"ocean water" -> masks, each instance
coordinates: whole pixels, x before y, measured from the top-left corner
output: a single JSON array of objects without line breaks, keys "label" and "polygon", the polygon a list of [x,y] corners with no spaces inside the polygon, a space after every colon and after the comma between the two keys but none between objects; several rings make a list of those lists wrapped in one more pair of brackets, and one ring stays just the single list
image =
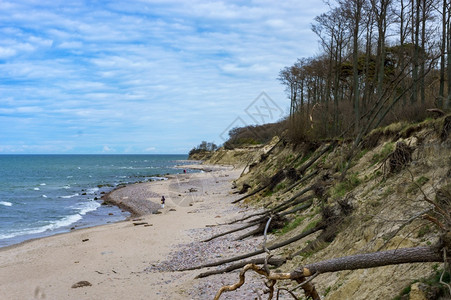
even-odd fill
[{"label": "ocean water", "polygon": [[165,174],[181,173],[175,166],[187,159],[187,155],[0,155],[0,247],[11,245],[30,239],[66,232],[72,229],[94,226],[124,220],[129,214],[113,206],[101,205],[100,196],[121,184],[152,180],[163,180]]}]

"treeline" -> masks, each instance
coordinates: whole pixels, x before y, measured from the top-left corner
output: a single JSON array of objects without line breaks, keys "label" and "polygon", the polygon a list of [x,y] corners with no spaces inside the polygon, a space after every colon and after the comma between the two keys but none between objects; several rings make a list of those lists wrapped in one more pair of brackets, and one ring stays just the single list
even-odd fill
[{"label": "treeline", "polygon": [[451,107],[451,55],[451,32],[450,17],[451,3],[447,0],[339,0],[331,6],[329,11],[315,18],[312,29],[318,36],[322,50],[316,57],[302,58],[293,64],[282,69],[279,74],[279,79],[286,89],[290,102],[289,130],[288,134],[294,142],[308,138],[326,138],[335,137],[347,130],[346,135],[359,139],[375,127],[402,120],[415,121],[425,118],[426,108],[436,108],[448,111]]},{"label": "treeline", "polygon": [[217,150],[218,148],[218,147],[215,143],[211,142],[203,141],[196,147],[192,148],[189,152],[189,156],[192,156],[196,154],[208,152],[213,152]]},{"label": "treeline", "polygon": [[223,145],[225,149],[232,149],[240,147],[246,145],[256,145],[266,143],[270,141],[274,136],[281,134],[286,127],[285,122],[286,121],[282,121],[278,123],[272,123],[261,125],[250,125],[243,127],[236,127],[229,131],[229,138]]}]

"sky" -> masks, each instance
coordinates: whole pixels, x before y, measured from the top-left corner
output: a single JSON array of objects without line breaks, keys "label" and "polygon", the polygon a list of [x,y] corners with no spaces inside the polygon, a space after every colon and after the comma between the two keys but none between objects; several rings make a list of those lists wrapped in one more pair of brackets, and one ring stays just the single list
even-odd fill
[{"label": "sky", "polygon": [[239,126],[274,122],[287,115],[289,104],[285,89],[276,78],[283,67],[291,65],[299,58],[313,56],[319,53],[318,39],[310,29],[314,17],[328,10],[322,0],[289,0],[285,1],[263,0],[248,1],[242,0],[225,1],[117,0],[110,1],[96,0],[20,0],[6,1],[0,0],[0,154],[184,154],[203,140],[221,145],[227,138],[229,129]]}]

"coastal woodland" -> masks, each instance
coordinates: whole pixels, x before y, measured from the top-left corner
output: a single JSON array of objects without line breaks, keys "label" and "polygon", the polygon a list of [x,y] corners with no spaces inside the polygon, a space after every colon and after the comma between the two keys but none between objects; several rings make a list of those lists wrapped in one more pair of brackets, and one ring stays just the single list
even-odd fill
[{"label": "coastal woodland", "polygon": [[221,226],[221,233],[208,237],[204,244],[227,235],[239,241],[258,236],[262,242],[253,251],[206,262],[191,269],[199,269],[199,278],[237,271],[237,281],[225,285],[218,291],[215,299],[219,299],[237,289],[246,289],[246,276],[255,271],[266,284],[254,298],[288,299],[450,299],[451,227],[451,62],[451,3],[445,0],[339,0],[330,4],[330,11],[317,17],[311,26],[323,50],[315,57],[299,58],[295,63],[280,70],[279,81],[286,89],[290,107],[290,115],[277,123],[233,129],[227,142],[220,148],[208,149],[207,142],[192,152],[210,163],[230,164],[244,169],[240,178],[234,182],[235,204],[251,208],[255,211]]}]

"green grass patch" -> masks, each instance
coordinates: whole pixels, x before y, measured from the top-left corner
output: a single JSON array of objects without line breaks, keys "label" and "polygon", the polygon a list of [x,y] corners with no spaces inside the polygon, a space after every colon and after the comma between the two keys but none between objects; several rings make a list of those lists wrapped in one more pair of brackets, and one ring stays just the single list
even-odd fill
[{"label": "green grass patch", "polygon": [[[433,266],[435,271],[433,275],[429,277],[418,280],[413,281],[401,291],[399,295],[393,298],[393,300],[398,300],[403,299],[403,296],[408,295],[411,291],[411,287],[414,283],[421,282],[431,287],[439,288],[437,297],[449,297],[449,292],[448,288],[444,285],[440,283],[440,279],[443,275],[443,281],[448,284],[450,283],[450,273],[446,271],[443,273],[443,269],[441,270],[438,269],[437,266]],[[447,299],[449,298],[442,298]]]},{"label": "green grass patch", "polygon": [[299,216],[287,224],[287,225],[280,229],[276,231],[276,234],[281,235],[283,235],[296,228],[305,220],[306,216]]},{"label": "green grass patch", "polygon": [[301,166],[303,164],[312,156],[313,152],[308,152],[310,153],[305,154],[302,158],[295,166],[297,168]]},{"label": "green grass patch", "polygon": [[344,181],[340,182],[334,186],[332,193],[335,196],[342,197],[359,185],[360,185],[361,181],[358,177],[358,172],[354,172],[356,173],[353,173],[344,180]]},{"label": "green grass patch", "polygon": [[408,188],[406,192],[408,193],[406,194],[412,194],[416,193],[419,189],[419,187],[420,187],[427,183],[430,179],[424,176],[420,176],[415,182],[416,183],[411,183]]},{"label": "green grass patch", "polygon": [[395,145],[396,144],[392,142],[388,142],[386,143],[385,143],[382,149],[379,153],[375,153],[372,158],[370,162],[371,162],[371,166],[381,162],[381,160],[387,157],[390,153],[394,151]]},{"label": "green grass patch", "polygon": [[286,188],[286,184],[282,182],[283,183],[280,183],[275,187],[273,191],[276,192]]}]

